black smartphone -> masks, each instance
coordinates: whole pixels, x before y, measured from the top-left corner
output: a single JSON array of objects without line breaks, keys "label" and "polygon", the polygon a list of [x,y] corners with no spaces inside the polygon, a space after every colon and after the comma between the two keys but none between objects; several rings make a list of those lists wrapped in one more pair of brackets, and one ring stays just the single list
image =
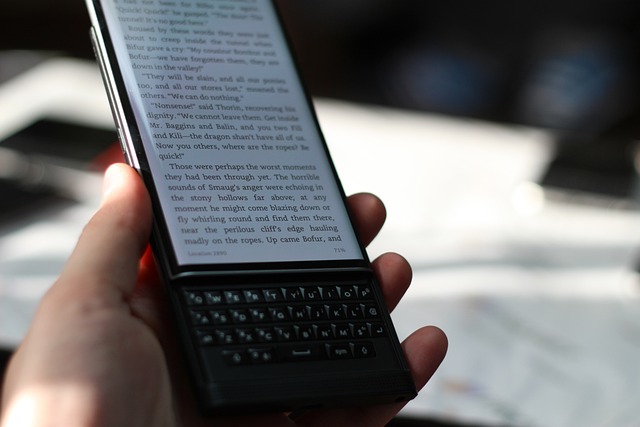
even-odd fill
[{"label": "black smartphone", "polygon": [[125,157],[140,173],[150,193],[154,208],[153,250],[164,279],[199,405],[206,414],[285,411],[341,405],[355,405],[406,401],[417,393],[368,258],[354,231],[343,193],[308,97],[303,88],[276,9],[271,0],[87,0],[93,24],[91,34],[102,69]]}]

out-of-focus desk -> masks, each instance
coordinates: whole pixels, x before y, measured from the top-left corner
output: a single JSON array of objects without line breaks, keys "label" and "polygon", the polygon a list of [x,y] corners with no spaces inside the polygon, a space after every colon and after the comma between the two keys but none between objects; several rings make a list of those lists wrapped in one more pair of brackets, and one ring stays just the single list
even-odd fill
[{"label": "out-of-focus desk", "polygon": [[548,134],[531,129],[511,128],[424,115],[322,102],[318,110],[347,191],[373,190],[388,204],[389,221],[371,248],[372,254],[393,249],[407,256],[414,268],[413,286],[393,315],[401,337],[427,322],[445,329],[451,342],[446,360],[418,399],[409,404],[403,414],[419,416],[426,414],[460,422],[551,427],[639,425],[640,373],[636,365],[640,350],[640,307],[637,268],[640,216],[636,208],[603,207],[602,199],[595,205],[550,201],[534,182],[542,175],[554,147]]},{"label": "out-of-focus desk", "polygon": [[[18,343],[28,328],[33,313],[40,297],[58,275],[82,228],[95,209],[99,198],[101,177],[97,174],[83,173],[82,179],[71,183],[81,196],[80,202],[65,205],[42,206],[40,211],[30,212],[9,222],[0,222],[0,347],[11,347]],[[45,118],[100,128],[113,128],[106,96],[94,63],[54,58],[0,85],[0,141],[41,119]],[[12,200],[2,200],[4,206],[10,205]]]},{"label": "out-of-focus desk", "polygon": [[[442,367],[416,400],[402,414],[412,417],[428,416],[451,421],[494,425],[559,426],[626,426],[640,423],[636,405],[640,395],[640,373],[636,361],[640,351],[640,305],[634,269],[640,224],[640,215],[635,209],[619,209],[550,202],[536,184],[554,147],[546,132],[321,100],[317,101],[318,113],[347,193],[371,190],[387,203],[389,221],[369,251],[374,256],[384,251],[399,251],[411,261],[415,271],[413,287],[393,315],[401,337],[424,324],[438,324],[449,334],[450,351]],[[15,345],[25,332],[38,299],[54,279],[97,201],[88,197],[87,201],[43,216],[43,220],[8,229],[0,225],[0,344]],[[0,138],[39,117],[56,115],[97,126],[111,126],[111,117],[95,65],[74,61],[52,61],[0,87]]]}]

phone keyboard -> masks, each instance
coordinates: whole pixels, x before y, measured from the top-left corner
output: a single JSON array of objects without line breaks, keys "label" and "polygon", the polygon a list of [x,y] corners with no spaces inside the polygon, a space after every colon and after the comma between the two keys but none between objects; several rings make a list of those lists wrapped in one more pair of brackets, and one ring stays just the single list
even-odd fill
[{"label": "phone keyboard", "polygon": [[370,285],[366,284],[351,285],[291,286],[268,287],[240,290],[233,289],[223,290],[217,289],[189,288],[183,290],[183,301],[186,306],[188,319],[195,328],[195,335],[199,346],[220,346],[225,361],[230,365],[242,365],[260,363],[363,358],[375,357],[375,349],[371,339],[386,336],[387,332],[373,297]]}]

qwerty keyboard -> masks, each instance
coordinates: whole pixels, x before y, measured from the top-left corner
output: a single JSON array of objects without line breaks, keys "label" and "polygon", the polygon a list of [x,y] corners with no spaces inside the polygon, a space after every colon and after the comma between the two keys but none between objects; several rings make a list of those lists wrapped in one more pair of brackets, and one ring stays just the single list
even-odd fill
[{"label": "qwerty keyboard", "polygon": [[376,356],[373,339],[387,334],[369,284],[274,286],[240,290],[236,289],[204,289],[200,287],[183,289],[183,300],[189,320],[194,327],[197,341],[200,346],[219,346],[228,365],[240,365],[277,362],[367,358]]}]

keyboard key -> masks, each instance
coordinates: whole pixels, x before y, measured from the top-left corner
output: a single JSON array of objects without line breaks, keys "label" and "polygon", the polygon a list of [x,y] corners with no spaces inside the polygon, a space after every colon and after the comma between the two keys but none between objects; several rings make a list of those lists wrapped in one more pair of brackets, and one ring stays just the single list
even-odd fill
[{"label": "keyboard key", "polygon": [[352,351],[352,346],[348,343],[343,344],[326,344],[326,348],[327,354],[330,359],[350,359],[354,357]]},{"label": "keyboard key", "polygon": [[273,353],[273,349],[269,348],[249,348],[247,352],[249,359],[252,363],[269,363],[275,360]]},{"label": "keyboard key", "polygon": [[294,339],[294,335],[293,330],[291,327],[274,327],[274,330],[276,334],[278,341],[283,342],[289,342],[293,340]]},{"label": "keyboard key", "polygon": [[318,339],[325,340],[334,339],[335,335],[333,327],[331,324],[318,324],[320,325],[315,325],[315,329],[316,335]]},{"label": "keyboard key", "polygon": [[363,308],[365,317],[370,318],[375,318],[379,317],[380,314],[377,307],[375,305],[371,304],[365,304]]},{"label": "keyboard key", "polygon": [[252,328],[240,328],[236,330],[236,339],[239,344],[253,344],[257,342],[257,338],[255,330]]},{"label": "keyboard key", "polygon": [[356,287],[356,291],[359,299],[371,299],[373,296],[372,291],[369,285],[359,285]]},{"label": "keyboard key", "polygon": [[386,335],[386,331],[383,324],[381,323],[368,323],[370,334],[373,337],[381,337]]},{"label": "keyboard key", "polygon": [[209,312],[214,325],[220,326],[221,325],[225,325],[231,323],[231,319],[228,314],[226,310],[213,310]]},{"label": "keyboard key", "polygon": [[346,339],[353,338],[351,327],[349,324],[335,324],[333,328],[334,330],[335,337],[338,339]]},{"label": "keyboard key", "polygon": [[288,302],[294,302],[301,301],[302,299],[302,294],[300,288],[296,287],[289,287],[285,288],[282,288],[282,293],[284,296],[284,300]]},{"label": "keyboard key", "polygon": [[198,341],[200,344],[205,346],[217,344],[217,340],[215,334],[210,331],[198,331],[197,333]]},{"label": "keyboard key", "polygon": [[357,295],[355,290],[353,286],[340,286],[338,287],[337,287],[340,298],[348,300],[353,300],[357,298]]},{"label": "keyboard key", "polygon": [[266,289],[262,291],[266,302],[279,302],[283,301],[283,297],[281,291],[277,289]]},{"label": "keyboard key", "polygon": [[250,317],[251,315],[251,320],[255,323],[262,323],[266,321],[270,318],[268,313],[267,308],[253,308],[249,310]]},{"label": "keyboard key", "polygon": [[249,359],[246,352],[241,350],[226,350],[222,352],[223,357],[227,364],[235,366],[243,365],[249,363]]},{"label": "keyboard key", "polygon": [[263,293],[257,290],[245,290],[243,292],[245,300],[249,303],[259,303],[264,302],[264,298]]},{"label": "keyboard key", "polygon": [[349,304],[345,307],[347,314],[347,318],[350,319],[360,319],[364,318],[363,307],[361,304]]},{"label": "keyboard key", "polygon": [[223,329],[219,329],[215,331],[215,333],[217,340],[220,345],[226,345],[235,344],[236,342],[236,335],[233,330]]},{"label": "keyboard key", "polygon": [[326,300],[335,300],[339,299],[339,295],[338,290],[336,286],[324,286],[320,288],[321,292],[322,298]]},{"label": "keyboard key", "polygon": [[229,313],[234,323],[239,324],[244,324],[248,323],[250,318],[247,310],[241,309],[230,309]]},{"label": "keyboard key", "polygon": [[319,345],[308,345],[281,346],[276,349],[278,360],[283,361],[305,361],[320,360],[325,358]]},{"label": "keyboard key", "polygon": [[328,317],[328,319],[335,320],[341,320],[346,318],[345,306],[341,304],[331,304],[333,305],[328,305],[326,306],[326,310]]},{"label": "keyboard key", "polygon": [[296,326],[298,325],[294,326],[294,330],[297,338],[302,341],[307,341],[315,339],[315,332],[313,326],[314,325],[304,326]]},{"label": "keyboard key", "polygon": [[271,328],[256,328],[255,330],[258,341],[262,343],[269,343],[274,342],[276,341],[276,337],[273,329]]},{"label": "keyboard key", "polygon": [[353,353],[354,357],[359,358],[370,358],[375,357],[376,353],[375,354],[375,349],[372,343],[368,342],[357,342],[352,344],[353,348]]},{"label": "keyboard key", "polygon": [[200,292],[192,291],[185,291],[184,293],[184,297],[187,305],[192,306],[204,305],[206,302],[204,295]]},{"label": "keyboard key", "polygon": [[225,291],[224,294],[225,300],[227,304],[238,304],[244,302],[243,294],[241,291],[237,291],[233,290],[235,291]]},{"label": "keyboard key", "polygon": [[199,311],[191,310],[190,313],[191,319],[193,324],[197,326],[207,326],[213,324],[213,322],[211,318],[209,313],[203,311]]},{"label": "keyboard key", "polygon": [[216,291],[206,291],[204,293],[207,304],[212,305],[219,305],[225,303],[222,292]]},{"label": "keyboard key", "polygon": [[273,307],[269,309],[271,319],[275,322],[282,322],[286,321],[290,319],[289,314],[289,313],[286,307]]},{"label": "keyboard key", "polygon": [[310,305],[305,307],[307,311],[308,319],[312,321],[318,321],[327,319],[327,312],[324,305],[316,304]]},{"label": "keyboard key", "polygon": [[352,330],[353,330],[353,334],[356,339],[367,338],[371,337],[370,332],[369,325],[362,323],[356,323],[355,325],[354,323]]},{"label": "keyboard key", "polygon": [[309,287],[305,287],[301,288],[302,296],[305,301],[313,302],[314,301],[318,301],[321,299],[321,295],[320,290],[317,286],[307,286]]},{"label": "keyboard key", "polygon": [[297,305],[295,306],[288,306],[287,308],[289,312],[289,316],[292,321],[299,322],[309,320],[308,311],[306,306],[301,306]]}]

